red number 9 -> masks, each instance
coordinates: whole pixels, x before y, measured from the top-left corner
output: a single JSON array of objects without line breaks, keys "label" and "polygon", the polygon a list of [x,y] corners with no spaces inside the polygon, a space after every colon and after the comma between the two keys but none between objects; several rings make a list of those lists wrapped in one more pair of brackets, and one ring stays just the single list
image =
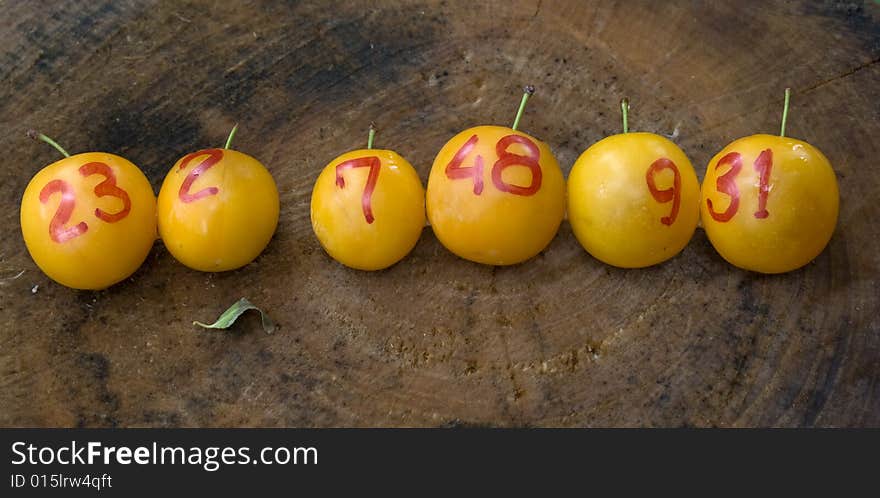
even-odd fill
[{"label": "red number 9", "polygon": [[[661,223],[668,226],[672,225],[675,221],[679,212],[681,192],[680,194],[681,180],[680,173],[674,162],[666,158],[659,158],[651,164],[646,173],[646,179],[649,191],[656,201],[663,204],[672,201],[672,206],[670,214],[661,218]],[[674,175],[672,188],[660,190],[656,187],[655,175],[664,169],[668,169],[672,171]]]}]

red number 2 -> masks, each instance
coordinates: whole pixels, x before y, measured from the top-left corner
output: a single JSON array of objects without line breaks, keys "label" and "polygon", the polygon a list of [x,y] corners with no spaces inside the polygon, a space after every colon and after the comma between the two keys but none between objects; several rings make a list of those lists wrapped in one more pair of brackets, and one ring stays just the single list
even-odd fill
[{"label": "red number 2", "polygon": [[[537,146],[528,138],[518,135],[507,135],[499,140],[496,144],[496,153],[499,158],[494,164],[491,171],[492,182],[499,191],[510,193],[515,195],[528,196],[534,195],[540,188],[542,183],[542,171],[539,164],[540,152]],[[449,179],[472,179],[474,184],[473,193],[480,196],[484,187],[483,175],[484,171],[483,157],[477,154],[473,167],[461,167],[465,158],[474,148],[479,140],[477,135],[472,135],[456,153],[446,168],[445,173]],[[502,176],[504,169],[516,165],[522,165],[528,167],[532,174],[532,182],[527,186],[521,186],[508,183],[503,180]],[[513,143],[522,145],[528,150],[527,155],[520,155],[506,151]]]},{"label": "red number 2", "polygon": [[81,222],[74,226],[65,229],[64,225],[69,221],[75,206],[75,193],[69,184],[61,180],[55,179],[46,184],[40,192],[39,196],[40,202],[44,204],[48,202],[51,196],[56,193],[61,193],[61,201],[55,214],[50,222],[49,229],[50,236],[53,241],[57,243],[62,243],[81,235],[88,230],[88,226],[85,222]]},{"label": "red number 2", "polygon": [[346,161],[336,166],[336,183],[339,188],[345,188],[345,181],[343,176],[344,170],[362,167],[368,167],[369,171],[368,176],[362,196],[362,209],[367,223],[371,225],[374,221],[371,200],[379,175],[381,163],[378,157],[374,156],[367,156]]},{"label": "red number 2", "polygon": [[197,157],[207,154],[209,156],[191,170],[182,183],[178,194],[181,201],[186,203],[190,203],[208,196],[215,195],[219,192],[219,188],[214,186],[205,188],[193,194],[190,193],[190,189],[195,181],[204,173],[219,162],[223,156],[222,150],[218,149],[210,149],[194,152],[184,157],[179,167],[178,172],[184,170],[191,161]]},{"label": "red number 2", "polygon": [[[646,179],[649,191],[656,201],[663,204],[672,201],[672,208],[670,214],[661,218],[661,223],[668,226],[673,224],[677,217],[680,205],[680,188],[681,184],[680,173],[674,162],[666,158],[659,158],[651,164],[646,173]],[[672,171],[674,175],[672,187],[660,191],[656,186],[655,175],[664,169],[668,169]]]}]

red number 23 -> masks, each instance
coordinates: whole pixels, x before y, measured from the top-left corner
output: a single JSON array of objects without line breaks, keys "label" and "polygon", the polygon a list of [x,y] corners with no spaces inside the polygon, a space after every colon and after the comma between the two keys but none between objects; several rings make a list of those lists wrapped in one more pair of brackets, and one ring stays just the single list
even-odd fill
[{"label": "red number 23", "polygon": [[[88,224],[83,221],[71,227],[64,226],[70,219],[75,207],[75,193],[70,184],[62,180],[56,179],[47,183],[40,192],[39,196],[40,202],[46,204],[54,193],[61,193],[61,201],[49,225],[50,239],[57,243],[62,243],[88,232]],[[79,171],[83,178],[98,174],[104,177],[104,181],[95,186],[94,193],[98,198],[107,196],[119,198],[123,203],[122,209],[115,213],[109,213],[99,208],[95,208],[95,216],[102,221],[109,223],[115,223],[127,217],[131,210],[131,203],[128,193],[117,185],[115,173],[107,164],[99,162],[90,162],[80,167]]]}]

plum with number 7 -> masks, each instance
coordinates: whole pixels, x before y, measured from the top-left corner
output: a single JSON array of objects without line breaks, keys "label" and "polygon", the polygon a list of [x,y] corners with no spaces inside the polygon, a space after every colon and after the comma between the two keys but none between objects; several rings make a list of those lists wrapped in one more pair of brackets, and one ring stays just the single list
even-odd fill
[{"label": "plum with number 7", "polygon": [[60,284],[76,289],[95,290],[104,289],[132,275],[145,260],[156,238],[156,198],[148,180],[137,166],[122,157],[110,153],[93,152],[70,155],[50,138],[32,131],[29,135],[54,147],[66,157],[45,167],[32,178],[23,195],[20,214],[22,234],[31,257],[44,273]]},{"label": "plum with number 7", "polygon": [[513,265],[528,260],[544,250],[554,237],[564,216],[565,204],[565,180],[556,160],[548,145],[517,129],[525,105],[534,88],[527,85],[513,127],[479,126],[462,131],[447,142],[436,156],[429,177],[427,191],[427,212],[433,231],[441,243],[454,254],[471,261],[489,265]]},{"label": "plum with number 7", "polygon": [[366,149],[350,151],[334,159],[323,169],[315,183],[311,199],[311,219],[313,230],[322,246],[332,258],[351,268],[372,271],[387,268],[402,260],[416,245],[425,224],[424,189],[416,171],[403,157],[391,150],[372,149],[376,128],[371,125]]}]

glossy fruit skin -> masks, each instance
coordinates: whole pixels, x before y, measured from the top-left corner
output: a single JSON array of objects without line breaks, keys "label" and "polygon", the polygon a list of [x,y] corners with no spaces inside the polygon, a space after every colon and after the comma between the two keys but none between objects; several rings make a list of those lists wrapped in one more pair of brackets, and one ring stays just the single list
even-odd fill
[{"label": "glossy fruit skin", "polygon": [[[702,188],[701,217],[703,225],[712,244],[722,257],[737,267],[763,273],[783,273],[802,267],[818,256],[830,240],[836,225],[839,208],[839,192],[836,176],[829,161],[818,149],[803,141],[791,138],[760,134],[738,139],[723,149],[709,162]],[[715,219],[731,208],[731,196],[719,191],[717,179],[732,171],[728,163],[717,168],[719,161],[730,153],[740,153],[741,166],[733,181],[739,193],[739,206],[727,222]],[[755,166],[757,158],[768,149],[772,154],[772,166],[766,186],[767,193],[765,211],[762,216],[759,198],[761,175]]]},{"label": "glossy fruit skin", "polygon": [[[499,126],[479,126],[462,131],[447,142],[437,154],[430,173],[426,194],[427,212],[433,231],[443,245],[456,255],[474,262],[491,265],[514,265],[530,259],[546,248],[557,232],[564,215],[565,205],[565,180],[554,156],[546,144],[522,132]],[[499,141],[512,135],[530,141],[538,152],[536,167],[540,168],[540,187],[530,195],[520,195],[501,190],[493,171],[501,160],[498,148]],[[500,180],[510,188],[536,186],[535,174],[517,159],[502,170]],[[477,156],[481,158],[483,170],[478,184],[475,177],[450,178],[450,166],[459,152],[473,137],[477,137],[472,149],[462,157],[460,168],[477,168]],[[531,154],[523,144],[513,143],[504,148],[506,153],[525,156]]]},{"label": "glossy fruit skin", "polygon": [[279,216],[279,194],[272,174],[258,161],[249,155],[230,149],[207,149],[184,156],[171,169],[164,180],[158,199],[158,226],[160,235],[166,247],[177,260],[188,267],[199,271],[216,272],[237,269],[253,261],[267,246],[276,229]]},{"label": "glossy fruit skin", "polygon": [[[46,166],[31,179],[22,198],[20,216],[23,237],[31,257],[44,273],[57,282],[71,288],[89,290],[104,289],[132,275],[145,260],[156,238],[156,198],[149,182],[140,169],[124,158],[108,153],[91,152],[74,155]],[[52,222],[64,212],[72,200],[73,206],[68,219],[57,226],[58,231],[53,239]],[[57,186],[63,183],[64,190],[50,190],[50,184]],[[66,231],[67,235],[57,235]]]},{"label": "glossy fruit skin", "polygon": [[[315,183],[311,199],[311,220],[313,229],[322,246],[332,258],[351,268],[370,271],[384,269],[403,259],[416,245],[425,224],[425,192],[415,168],[395,151],[377,149],[361,149],[342,154],[324,168]],[[372,157],[378,160],[378,174],[375,178],[371,193],[368,188],[372,167],[367,167]],[[351,162],[363,164],[365,167],[336,168]]]},{"label": "glossy fruit skin", "polygon": [[[684,152],[670,140],[652,133],[626,133],[607,137],[588,148],[575,162],[568,179],[568,217],[576,238],[592,256],[610,265],[625,268],[639,268],[657,264],[676,256],[691,239],[699,220],[700,186],[693,167]],[[678,204],[676,212],[671,198],[661,203],[650,188],[649,175],[656,191],[671,191],[674,185],[674,173],[669,165],[659,169],[653,164],[662,165],[664,158],[670,160],[679,173]]]}]

